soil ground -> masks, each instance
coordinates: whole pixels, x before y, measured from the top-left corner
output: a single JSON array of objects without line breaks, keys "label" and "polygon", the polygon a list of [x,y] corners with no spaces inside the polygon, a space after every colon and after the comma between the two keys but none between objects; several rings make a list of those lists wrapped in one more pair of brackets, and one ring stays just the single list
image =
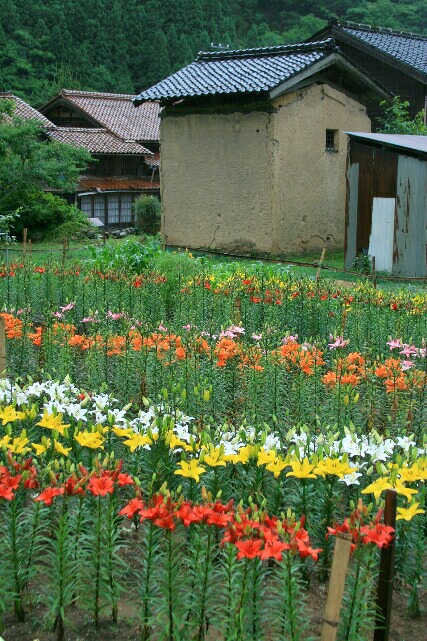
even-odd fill
[{"label": "soil ground", "polygon": [[[101,628],[98,633],[94,630],[89,613],[78,608],[71,608],[66,612],[69,618],[64,641],[139,641],[140,638],[136,605],[122,601],[119,610],[119,623],[115,626],[106,618],[101,619]],[[407,596],[404,590],[396,590],[393,597],[393,603],[390,634],[389,641],[426,641],[427,615],[427,591],[423,590],[420,594],[422,613],[421,618],[413,619],[409,618],[405,612]],[[45,629],[43,625],[43,612],[41,608],[32,608],[27,604],[27,621],[23,623],[18,623],[9,615],[4,618],[6,626],[1,638],[5,641],[56,641],[56,635],[51,631]],[[313,585],[309,593],[309,605],[312,611],[313,629],[309,633],[315,637],[320,639],[321,623],[326,597],[326,588],[322,585]],[[224,641],[222,635],[213,633],[208,635],[207,641]]]}]

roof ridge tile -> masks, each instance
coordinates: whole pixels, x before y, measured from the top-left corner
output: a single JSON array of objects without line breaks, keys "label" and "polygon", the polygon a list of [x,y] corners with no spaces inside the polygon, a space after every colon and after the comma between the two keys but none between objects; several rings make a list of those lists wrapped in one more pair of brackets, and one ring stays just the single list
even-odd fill
[{"label": "roof ridge tile", "polygon": [[329,38],[317,42],[301,43],[289,45],[279,45],[267,47],[230,50],[216,52],[199,52],[194,62],[198,62],[216,60],[237,59],[242,58],[268,56],[295,53],[309,53],[313,51],[333,50],[336,46],[334,38]]},{"label": "roof ridge tile", "polygon": [[381,34],[388,35],[392,35],[415,39],[418,40],[427,41],[427,36],[425,35],[419,34],[412,32],[400,30],[395,30],[391,28],[377,26],[373,25],[369,25],[361,23],[355,23],[348,21],[344,21],[334,20],[330,23],[340,27]]}]

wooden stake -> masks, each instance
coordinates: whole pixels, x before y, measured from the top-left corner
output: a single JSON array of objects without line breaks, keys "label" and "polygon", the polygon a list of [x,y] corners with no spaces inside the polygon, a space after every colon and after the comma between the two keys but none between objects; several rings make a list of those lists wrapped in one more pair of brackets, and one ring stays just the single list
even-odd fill
[{"label": "wooden stake", "polygon": [[337,535],[335,546],[329,585],[327,601],[325,608],[323,619],[321,637],[321,641],[335,641],[337,633],[346,577],[350,555],[351,545],[352,538],[350,534],[338,532]]},{"label": "wooden stake", "polygon": [[23,251],[24,255],[26,254],[27,236],[27,228],[24,228],[23,231]]},{"label": "wooden stake", "polygon": [[5,319],[2,317],[0,317],[0,376],[6,376],[6,340]]},{"label": "wooden stake", "polygon": [[373,284],[374,288],[378,287],[377,286],[376,273],[375,259],[375,256],[372,256],[372,266]]},{"label": "wooden stake", "polygon": [[315,281],[317,283],[319,279],[320,276],[321,266],[323,263],[325,256],[326,250],[325,246],[322,251],[321,257],[318,264],[319,265],[317,271]]},{"label": "wooden stake", "polygon": [[[381,552],[380,571],[377,592],[377,614],[375,624],[374,637],[374,641],[388,641],[389,637],[393,587],[395,556],[395,536],[392,541],[386,548],[382,548]],[[397,499],[397,491],[388,489],[386,492],[384,515],[384,523],[396,529]]]},{"label": "wooden stake", "polygon": [[67,240],[68,239],[64,238],[63,243],[63,255],[62,260],[63,264],[65,263],[67,248]]}]

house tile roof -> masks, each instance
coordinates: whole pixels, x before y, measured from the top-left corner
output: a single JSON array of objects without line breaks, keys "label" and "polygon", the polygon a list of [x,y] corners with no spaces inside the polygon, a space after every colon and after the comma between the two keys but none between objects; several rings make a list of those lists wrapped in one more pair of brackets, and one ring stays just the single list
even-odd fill
[{"label": "house tile roof", "polygon": [[160,184],[158,179],[150,180],[142,178],[131,178],[119,177],[115,178],[91,177],[81,177],[79,181],[78,192],[95,191],[93,190],[106,191],[129,190],[141,191],[150,190],[160,190]]},{"label": "house tile roof", "polygon": [[343,32],[356,38],[390,56],[412,67],[417,70],[427,74],[427,36],[418,35],[413,33],[394,31],[390,29],[360,25],[344,22],[335,23]]},{"label": "house tile roof", "polygon": [[46,131],[46,134],[52,139],[78,147],[84,148],[91,153],[114,154],[131,154],[146,155],[152,157],[152,153],[141,145],[134,142],[125,142],[112,134],[106,129],[102,128],[83,128],[61,127],[55,127]]},{"label": "house tile roof", "polygon": [[59,95],[42,108],[44,113],[52,102],[56,101],[62,97],[78,109],[84,112],[95,121],[124,140],[134,141],[147,141],[158,142],[160,121],[159,117],[160,109],[159,104],[155,102],[145,105],[143,109],[135,109],[133,102],[134,95],[67,90],[63,89]]},{"label": "house tile roof", "polygon": [[149,100],[176,100],[187,97],[220,94],[255,93],[268,92],[290,78],[331,54],[336,49],[334,40],[330,38],[321,42],[293,45],[208,53],[200,53],[194,62],[137,96],[134,104],[139,104]]},{"label": "house tile roof", "polygon": [[2,92],[0,95],[0,99],[9,100],[13,100],[15,104],[15,115],[23,119],[28,119],[35,120],[39,122],[45,127],[54,127],[51,121],[50,121],[43,115],[38,111],[32,107],[23,100],[10,92]]}]

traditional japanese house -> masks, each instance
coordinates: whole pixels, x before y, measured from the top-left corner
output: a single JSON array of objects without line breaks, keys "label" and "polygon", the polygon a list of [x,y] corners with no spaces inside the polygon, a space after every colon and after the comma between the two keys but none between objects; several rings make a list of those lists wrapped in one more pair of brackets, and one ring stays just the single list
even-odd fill
[{"label": "traditional japanese house", "polygon": [[50,137],[75,146],[86,148],[92,155],[94,160],[80,179],[77,192],[71,197],[88,216],[98,218],[107,226],[129,226],[134,224],[133,202],[141,194],[159,195],[159,103],[150,103],[140,112],[134,107],[131,95],[64,90],[41,108],[41,112],[55,127],[47,132]]}]

